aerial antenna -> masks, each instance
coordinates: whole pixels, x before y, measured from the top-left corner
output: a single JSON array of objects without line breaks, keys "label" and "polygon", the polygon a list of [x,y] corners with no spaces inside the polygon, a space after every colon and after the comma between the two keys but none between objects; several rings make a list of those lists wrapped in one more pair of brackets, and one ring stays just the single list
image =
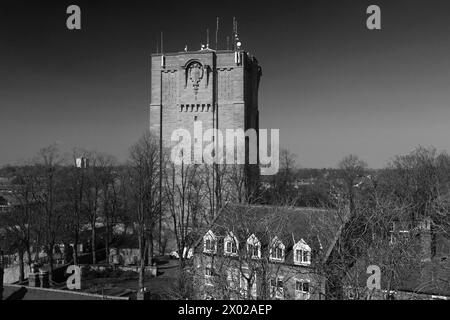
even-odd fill
[{"label": "aerial antenna", "polygon": [[240,50],[242,44],[240,40],[239,41],[238,30],[238,23],[236,19],[234,19],[234,37],[233,42],[234,50]]},{"label": "aerial antenna", "polygon": [[219,17],[217,17],[216,20],[216,27],[215,42],[215,48],[217,52],[218,49],[218,38],[219,22]]},{"label": "aerial antenna", "polygon": [[234,41],[236,33],[236,20],[234,16],[233,19],[233,28],[232,32],[233,46],[233,50],[235,50],[235,41]]},{"label": "aerial antenna", "polygon": [[163,33],[161,30],[161,67],[165,68],[165,59],[163,45]]},{"label": "aerial antenna", "polygon": [[159,43],[157,38],[156,40],[156,51],[157,55],[159,52]]},{"label": "aerial antenna", "polygon": [[209,28],[206,29],[207,33],[206,48],[209,49]]}]

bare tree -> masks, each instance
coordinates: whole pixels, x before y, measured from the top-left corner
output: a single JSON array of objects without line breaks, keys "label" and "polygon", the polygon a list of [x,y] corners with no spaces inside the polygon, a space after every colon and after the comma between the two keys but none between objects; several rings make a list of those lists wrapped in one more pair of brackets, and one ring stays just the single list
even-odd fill
[{"label": "bare tree", "polygon": [[61,203],[58,199],[63,183],[60,178],[60,173],[64,159],[62,157],[56,144],[51,146],[41,149],[38,154],[35,161],[36,173],[36,183],[39,187],[35,189],[33,196],[33,201],[35,201],[40,219],[40,229],[37,233],[43,235],[41,240],[44,245],[48,258],[48,262],[50,269],[50,278],[51,280],[54,268],[54,250],[57,239],[61,232],[62,222],[65,213],[62,209]]},{"label": "bare tree", "polygon": [[144,290],[145,270],[145,264],[148,256],[148,264],[153,266],[154,242],[154,232],[155,226],[160,217],[159,211],[160,207],[159,187],[160,161],[159,145],[157,140],[150,132],[146,132],[142,137],[130,150],[129,171],[129,183],[133,209],[136,213],[136,217],[140,254],[139,290]]},{"label": "bare tree", "polygon": [[97,238],[97,225],[102,207],[102,200],[104,203],[104,199],[105,185],[109,186],[110,177],[114,169],[115,159],[109,155],[97,152],[88,152],[87,156],[89,160],[89,166],[86,170],[86,173],[84,187],[84,197],[86,205],[86,210],[91,231],[91,239],[92,263],[95,264],[97,263],[96,245],[98,241]]}]

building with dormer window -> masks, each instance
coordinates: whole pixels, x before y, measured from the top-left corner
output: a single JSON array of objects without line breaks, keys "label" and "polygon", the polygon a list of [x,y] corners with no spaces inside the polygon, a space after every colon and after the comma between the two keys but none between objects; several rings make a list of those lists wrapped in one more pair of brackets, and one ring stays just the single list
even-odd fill
[{"label": "building with dormer window", "polygon": [[325,299],[325,281],[323,267],[330,249],[334,244],[341,222],[336,212],[329,210],[306,208],[291,208],[251,205],[228,205],[205,230],[201,240],[194,245],[194,274],[203,285],[198,286],[198,298],[233,299]]}]

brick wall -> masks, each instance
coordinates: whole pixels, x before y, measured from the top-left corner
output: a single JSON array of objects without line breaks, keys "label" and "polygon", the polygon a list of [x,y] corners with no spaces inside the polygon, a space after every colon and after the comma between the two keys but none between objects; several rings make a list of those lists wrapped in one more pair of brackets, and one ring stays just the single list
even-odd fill
[{"label": "brick wall", "polygon": [[[173,131],[180,128],[187,129],[193,134],[194,117],[203,122],[203,130],[213,127],[214,121],[219,129],[252,128],[257,129],[259,115],[258,111],[257,96],[259,76],[259,67],[257,61],[244,52],[240,53],[242,61],[239,65],[235,63],[235,53],[231,51],[205,51],[173,54],[166,54],[164,66],[161,66],[161,55],[152,55],[151,86],[150,129],[159,134],[162,126],[162,138],[165,146],[172,146],[171,137]],[[203,67],[199,76],[200,80],[196,84],[192,79],[190,71],[193,64],[199,64]]]}]

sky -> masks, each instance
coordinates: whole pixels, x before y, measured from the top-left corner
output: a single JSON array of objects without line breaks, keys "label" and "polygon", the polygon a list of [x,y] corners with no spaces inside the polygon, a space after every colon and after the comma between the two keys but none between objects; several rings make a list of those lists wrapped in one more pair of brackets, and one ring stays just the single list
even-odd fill
[{"label": "sky", "polygon": [[[150,55],[155,52],[160,31],[164,31],[164,51],[169,52],[182,51],[187,43],[189,50],[197,50],[206,37],[206,27],[214,36],[216,17],[220,17],[219,47],[225,49],[227,36],[231,34],[233,16],[237,17],[239,34],[244,48],[257,58],[263,70],[259,95],[260,128],[280,128],[280,144],[297,155],[298,166],[311,168],[334,167],[346,154],[356,154],[374,168],[383,167],[393,156],[406,153],[420,145],[450,151],[450,29],[448,1],[414,1],[410,0],[382,1],[349,0],[335,1],[312,0],[280,1],[80,1],[6,1],[0,3],[0,165],[19,163],[33,156],[41,148],[56,142],[66,151],[76,147],[107,152],[125,162],[130,146],[148,129],[150,96]],[[66,25],[66,7],[76,3],[81,9],[81,30],[67,30]],[[381,9],[381,30],[367,30],[366,25],[366,7],[376,3]]]}]

